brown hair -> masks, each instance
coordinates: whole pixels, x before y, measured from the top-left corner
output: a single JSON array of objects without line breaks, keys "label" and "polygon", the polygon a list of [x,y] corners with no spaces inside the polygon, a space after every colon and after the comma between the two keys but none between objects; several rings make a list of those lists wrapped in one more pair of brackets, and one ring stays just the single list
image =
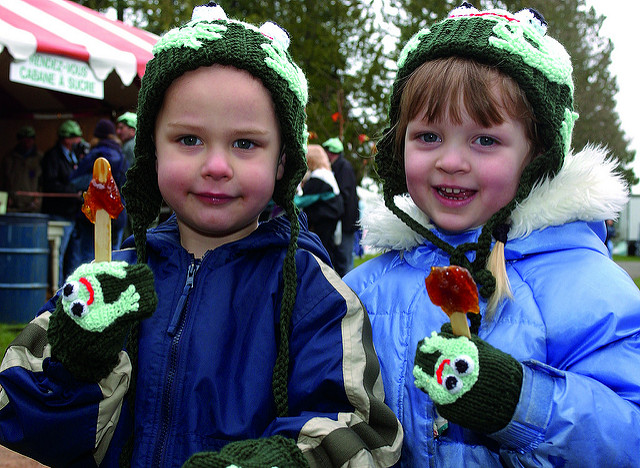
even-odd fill
[{"label": "brown hair", "polygon": [[461,123],[464,110],[477,123],[486,127],[503,123],[506,115],[520,121],[525,125],[525,134],[530,143],[530,158],[543,151],[543,145],[538,136],[535,115],[526,97],[518,85],[512,78],[495,68],[470,59],[452,56],[427,61],[415,70],[408,78],[402,90],[398,122],[394,130],[395,142],[394,152],[398,158],[402,158],[404,153],[405,134],[408,123],[422,112],[422,119],[432,122],[438,122],[445,118],[449,118],[456,123]]},{"label": "brown hair", "polygon": [[310,171],[317,169],[323,168],[327,169],[331,169],[330,161],[328,155],[323,147],[319,145],[315,144],[308,145],[307,160],[307,164]]}]

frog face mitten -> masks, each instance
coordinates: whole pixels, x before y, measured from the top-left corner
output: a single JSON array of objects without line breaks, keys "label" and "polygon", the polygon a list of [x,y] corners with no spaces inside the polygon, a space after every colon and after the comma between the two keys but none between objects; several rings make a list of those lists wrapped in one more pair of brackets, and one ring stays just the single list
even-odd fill
[{"label": "frog face mitten", "polygon": [[130,265],[125,262],[103,262],[82,265],[70,275],[60,292],[56,308],[51,317],[48,332],[48,338],[52,348],[52,358],[63,363],[76,379],[96,382],[107,376],[116,365],[126,337],[132,324],[136,321],[150,316],[156,308],[157,300],[152,272],[146,264],[138,264]]},{"label": "frog face mitten", "polygon": [[493,433],[505,427],[511,419],[519,400],[523,373],[521,364],[509,355],[497,349],[474,335],[469,339],[465,337],[456,337],[451,332],[450,324],[445,324],[440,334],[433,333],[418,344],[413,372],[416,386],[428,394],[435,404],[440,415],[450,421],[478,432]]}]

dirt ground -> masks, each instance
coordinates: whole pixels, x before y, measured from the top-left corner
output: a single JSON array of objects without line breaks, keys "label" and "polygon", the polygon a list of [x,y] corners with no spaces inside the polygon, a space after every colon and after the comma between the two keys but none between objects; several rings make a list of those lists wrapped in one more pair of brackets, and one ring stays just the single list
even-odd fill
[{"label": "dirt ground", "polygon": [[44,468],[45,466],[29,458],[25,457],[10,450],[0,445],[0,468]]}]

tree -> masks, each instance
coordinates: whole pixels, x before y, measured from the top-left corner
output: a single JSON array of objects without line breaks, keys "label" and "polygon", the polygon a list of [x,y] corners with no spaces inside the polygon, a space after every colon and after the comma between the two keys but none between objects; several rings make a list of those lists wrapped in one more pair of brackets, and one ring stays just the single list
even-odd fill
[{"label": "tree", "polygon": [[123,22],[124,16],[124,11],[127,6],[127,0],[73,0],[78,3],[89,8],[99,11],[104,11],[108,8],[115,8],[117,13],[117,19]]},{"label": "tree", "polygon": [[310,99],[307,107],[308,123],[312,142],[321,143],[328,138],[336,136],[341,138],[347,149],[344,156],[352,162],[360,178],[367,160],[358,156],[370,157],[372,138],[382,124],[383,119],[370,117],[384,115],[380,96],[389,84],[382,79],[387,71],[385,64],[387,59],[380,38],[383,33],[375,19],[376,12],[369,2],[361,0],[330,1],[313,3],[296,0],[264,1],[236,0],[225,4],[225,10],[230,17],[240,18],[258,24],[268,20],[274,20],[288,31],[293,39],[290,48],[292,56],[305,72],[309,83]]}]

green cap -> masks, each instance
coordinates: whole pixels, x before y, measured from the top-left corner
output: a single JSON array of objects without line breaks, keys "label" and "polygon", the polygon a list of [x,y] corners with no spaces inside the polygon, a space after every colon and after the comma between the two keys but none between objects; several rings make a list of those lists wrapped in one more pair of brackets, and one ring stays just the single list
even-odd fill
[{"label": "green cap", "polygon": [[343,152],[344,148],[343,144],[339,138],[336,137],[328,139],[322,145],[327,151],[335,154],[339,154]]},{"label": "green cap", "polygon": [[82,137],[82,131],[79,124],[75,121],[71,120],[67,120],[61,124],[58,130],[58,136],[61,138]]},{"label": "green cap", "polygon": [[121,122],[134,129],[138,128],[137,127],[137,116],[135,113],[131,112],[126,112],[117,118],[117,123]]},{"label": "green cap", "polygon": [[36,134],[35,129],[31,126],[26,125],[28,126],[24,126],[19,129],[16,135],[17,139],[28,138],[34,138]]}]

